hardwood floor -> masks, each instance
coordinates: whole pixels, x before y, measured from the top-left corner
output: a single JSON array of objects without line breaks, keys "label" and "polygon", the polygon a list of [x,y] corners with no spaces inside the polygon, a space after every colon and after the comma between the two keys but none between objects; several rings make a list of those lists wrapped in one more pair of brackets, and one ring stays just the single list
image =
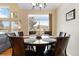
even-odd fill
[{"label": "hardwood floor", "polygon": [[0,53],[0,56],[11,56],[12,54],[12,48],[10,48],[4,51],[5,52]]}]

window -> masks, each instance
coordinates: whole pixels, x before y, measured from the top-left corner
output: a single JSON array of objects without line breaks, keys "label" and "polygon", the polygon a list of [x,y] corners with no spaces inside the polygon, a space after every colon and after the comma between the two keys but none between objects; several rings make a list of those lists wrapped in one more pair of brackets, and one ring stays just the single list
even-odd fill
[{"label": "window", "polygon": [[0,9],[0,18],[10,18],[10,12],[8,8],[2,7]]},{"label": "window", "polygon": [[[8,32],[12,31],[10,32],[17,31],[21,28],[20,27],[18,23],[18,20],[15,21],[16,18],[12,18],[12,19],[10,18],[13,17],[13,15],[11,15],[11,13],[8,7],[3,7],[5,6],[2,7],[1,5],[0,10],[0,33]],[[11,16],[11,17],[10,17],[10,16]]]},{"label": "window", "polygon": [[42,29],[45,31],[49,31],[49,15],[29,15],[29,31],[36,31],[36,30],[39,26],[41,30]]}]

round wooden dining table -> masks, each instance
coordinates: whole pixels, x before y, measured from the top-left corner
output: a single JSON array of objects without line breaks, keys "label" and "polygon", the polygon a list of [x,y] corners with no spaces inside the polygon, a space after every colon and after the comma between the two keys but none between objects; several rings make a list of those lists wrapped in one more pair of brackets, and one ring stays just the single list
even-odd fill
[{"label": "round wooden dining table", "polygon": [[48,45],[52,45],[54,41],[55,43],[56,41],[57,40],[49,37],[43,37],[40,39],[34,38],[36,37],[30,37],[32,38],[28,37],[30,38],[24,39],[24,44],[32,46],[35,46],[36,48],[37,55],[42,55],[43,54],[46,47],[47,46],[48,48]]}]

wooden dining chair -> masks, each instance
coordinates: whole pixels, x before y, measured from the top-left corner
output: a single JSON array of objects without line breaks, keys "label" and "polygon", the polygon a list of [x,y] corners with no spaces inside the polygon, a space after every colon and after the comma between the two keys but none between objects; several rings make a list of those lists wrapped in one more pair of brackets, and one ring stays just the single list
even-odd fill
[{"label": "wooden dining chair", "polygon": [[24,56],[25,54],[25,52],[24,41],[22,37],[10,36],[9,35],[10,44],[11,42],[12,52],[12,56]]},{"label": "wooden dining chair", "polygon": [[20,36],[24,36],[23,32],[21,31],[22,32],[18,32],[19,37]]},{"label": "wooden dining chair", "polygon": [[57,40],[55,47],[52,49],[54,51],[52,52],[54,56],[66,56],[67,54],[66,53],[66,49],[68,44],[69,38],[71,36],[66,37],[58,37]]},{"label": "wooden dining chair", "polygon": [[[64,32],[60,32],[59,35],[59,37],[63,37],[68,36],[70,35]],[[52,46],[56,44],[56,42],[54,42]]]},{"label": "wooden dining chair", "polygon": [[49,56],[67,56],[66,51],[66,49],[68,44],[69,38],[70,36],[66,37],[57,37],[57,41],[55,45],[56,46],[54,46],[49,50],[47,51],[46,55]]},{"label": "wooden dining chair", "polygon": [[29,56],[35,56],[35,52],[30,50],[27,50],[26,46],[24,44],[24,40],[22,36],[21,37],[17,36],[19,37],[13,36],[9,36],[10,44],[11,42],[12,52],[12,56],[26,56],[24,55]]},{"label": "wooden dining chair", "polygon": [[[64,37],[68,34],[64,32],[60,32],[59,35],[59,37]],[[54,41],[52,47],[55,47],[53,46],[57,43],[55,42]],[[56,38],[55,37],[55,39],[56,39]]]}]

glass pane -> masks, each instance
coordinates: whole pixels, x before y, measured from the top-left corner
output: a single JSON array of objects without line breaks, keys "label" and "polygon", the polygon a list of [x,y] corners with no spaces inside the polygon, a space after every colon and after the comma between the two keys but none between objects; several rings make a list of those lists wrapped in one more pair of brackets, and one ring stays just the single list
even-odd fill
[{"label": "glass pane", "polygon": [[10,18],[10,12],[8,8],[0,8],[0,18]]},{"label": "glass pane", "polygon": [[37,24],[38,24],[36,19],[33,17],[29,17],[29,29],[30,31],[34,31],[36,29],[33,27]]},{"label": "glass pane", "polygon": [[4,21],[0,22],[0,27],[4,28],[8,28],[10,26],[10,22],[8,21]]},{"label": "glass pane", "polygon": [[49,15],[29,15],[29,31],[34,31],[32,30],[36,31],[39,27],[40,30],[49,31]]},{"label": "glass pane", "polygon": [[17,22],[11,22],[12,27],[16,27],[17,26]]},{"label": "glass pane", "polygon": [[12,31],[15,30],[20,29],[20,27],[18,23],[19,22],[11,22]]},{"label": "glass pane", "polygon": [[11,22],[12,32],[16,32],[20,29],[20,25],[19,27],[18,22]]},{"label": "glass pane", "polygon": [[8,32],[9,26],[10,26],[10,22],[8,21],[0,21],[0,33],[4,33]]}]

